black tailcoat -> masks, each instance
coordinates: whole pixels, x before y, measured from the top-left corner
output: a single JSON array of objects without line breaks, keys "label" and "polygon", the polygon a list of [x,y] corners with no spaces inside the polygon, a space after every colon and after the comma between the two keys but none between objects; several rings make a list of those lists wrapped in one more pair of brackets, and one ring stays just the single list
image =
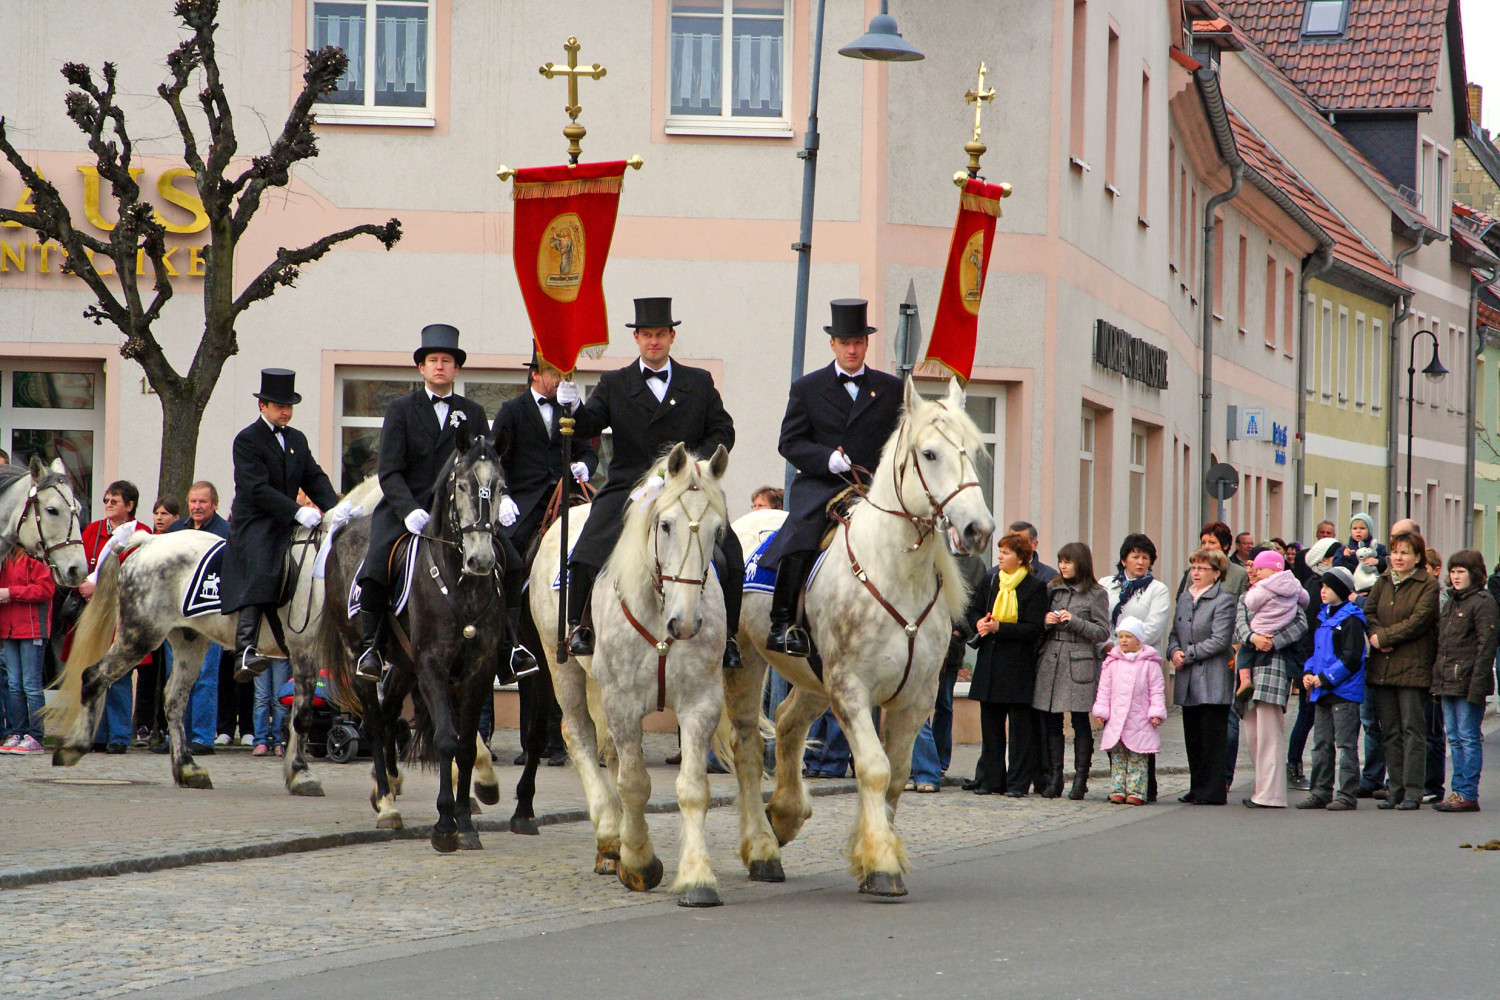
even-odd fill
[{"label": "black tailcoat", "polygon": [[[508,491],[521,512],[517,521],[512,527],[501,530],[523,551],[544,517],[547,503],[557,483],[566,471],[557,423],[563,412],[560,405],[554,404],[551,428],[544,423],[541,410],[529,386],[519,395],[502,404],[494,421],[493,434],[498,442],[502,429],[508,434],[508,447],[502,459]],[[571,452],[573,462],[584,462],[592,476],[598,465],[598,456],[589,439],[574,434]],[[574,482],[572,491],[579,492]]]},{"label": "black tailcoat", "polygon": [[233,448],[235,494],[231,508],[228,541],[222,566],[220,592],[226,614],[248,606],[275,605],[279,599],[285,558],[299,506],[296,499],[299,488],[320,508],[326,511],[339,501],[329,479],[315,459],[303,433],[289,426],[284,429],[285,450],[264,418],[258,418],[235,437]]},{"label": "black tailcoat", "polygon": [[735,439],[734,426],[709,372],[673,362],[669,387],[660,403],[647,385],[637,362],[604,374],[584,406],[575,413],[577,435],[594,438],[607,427],[612,429],[612,456],[606,485],[596,498],[571,560],[583,565],[600,568],[611,552],[622,530],[624,509],[633,486],[678,442],[705,459],[721,444],[731,450]]},{"label": "black tailcoat", "polygon": [[788,517],[759,564],[772,569],[783,555],[815,550],[826,527],[825,505],[847,486],[845,480],[827,470],[831,454],[841,446],[853,465],[875,472],[884,445],[899,424],[904,388],[897,377],[868,368],[856,400],[851,398],[845,385],[838,381],[836,364],[832,364],[804,376],[792,385],[781,431],[779,451],[797,470],[787,497]]},{"label": "black tailcoat", "polygon": [[394,399],[388,406],[381,431],[377,469],[383,496],[373,512],[369,545],[359,579],[362,586],[368,581],[388,586],[390,550],[405,531],[404,520],[413,510],[422,509],[433,515],[432,504],[437,477],[455,448],[452,415],[459,411],[467,417],[471,434],[483,434],[489,422],[482,406],[455,393],[448,397],[449,417],[441,426],[425,387]]}]

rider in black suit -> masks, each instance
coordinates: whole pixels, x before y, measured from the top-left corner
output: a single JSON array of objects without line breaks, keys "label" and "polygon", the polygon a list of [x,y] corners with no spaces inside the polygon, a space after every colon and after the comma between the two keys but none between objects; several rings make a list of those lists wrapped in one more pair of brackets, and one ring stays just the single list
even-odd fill
[{"label": "rider in black suit", "polygon": [[[671,318],[671,298],[636,298],[636,323],[625,324],[633,329],[641,360],[604,374],[585,405],[575,412],[577,435],[593,437],[611,427],[613,451],[607,484],[594,500],[587,522],[569,560],[568,624],[572,630],[568,648],[575,656],[593,654],[593,629],[579,624],[597,572],[608,558],[622,530],[625,505],[635,484],[661,461],[666,451],[680,441],[691,451],[707,458],[720,444],[731,450],[735,439],[733,422],[708,371],[671,362],[670,351],[679,321]],[[728,633],[724,661],[726,667],[740,666],[739,652],[734,637],[738,627],[743,574],[743,557],[733,530],[726,530],[720,540],[723,559],[715,560],[725,599]],[[558,400],[571,408],[578,402],[577,388],[571,381],[559,385]]]},{"label": "rider in black suit", "polygon": [[[271,661],[253,648],[263,614],[274,616],[280,601],[284,563],[295,523],[312,529],[322,521],[319,509],[331,509],[339,502],[331,483],[315,459],[303,433],[288,426],[294,407],[302,398],[295,391],[295,372],[283,369],[263,369],[258,399],[261,416],[237,435],[233,445],[235,495],[232,504],[228,540],[222,565],[220,591],[224,613],[241,612],[236,631],[235,658],[237,679],[246,680],[263,672]],[[296,498],[300,488],[318,508],[300,506]]]},{"label": "rider in black suit", "polygon": [[797,600],[810,562],[828,525],[825,506],[854,480],[860,480],[877,467],[883,446],[898,425],[903,397],[902,381],[886,373],[869,369],[864,364],[869,335],[877,329],[867,325],[867,301],[850,298],[831,302],[832,326],[825,327],[836,362],[802,377],[791,386],[778,451],[798,469],[787,496],[789,515],[759,564],[778,569],[766,648],[792,656],[807,657],[811,651],[807,635],[792,625]]},{"label": "rider in black suit", "polygon": [[[422,345],[413,353],[424,387],[390,402],[382,425],[378,468],[382,497],[373,512],[368,550],[359,573],[362,649],[356,668],[360,678],[378,682],[386,666],[380,649],[389,603],[389,563],[394,546],[404,533],[420,534],[430,520],[437,478],[451,454],[457,421],[467,421],[475,433],[482,433],[488,419],[482,406],[453,392],[453,379],[467,357],[458,345],[459,330],[446,324],[431,324],[422,330]],[[513,618],[519,611],[520,559],[501,534],[500,541],[505,547],[507,605]],[[517,509],[508,496],[499,498],[495,516],[502,525],[514,524]],[[512,669],[535,670],[535,661],[522,649],[512,657]]]},{"label": "rider in black suit", "polygon": [[[528,366],[530,373],[530,387],[501,405],[494,422],[493,435],[497,441],[502,439],[502,428],[509,445],[502,459],[507,487],[520,512],[518,520],[504,531],[518,549],[524,552],[545,516],[547,503],[564,472],[558,422],[563,412],[554,398],[561,375],[556,369],[540,367],[535,352]],[[587,438],[575,436],[573,440],[571,470],[576,484],[587,483],[598,467],[598,455]],[[576,495],[579,491],[576,485],[571,489]]]}]

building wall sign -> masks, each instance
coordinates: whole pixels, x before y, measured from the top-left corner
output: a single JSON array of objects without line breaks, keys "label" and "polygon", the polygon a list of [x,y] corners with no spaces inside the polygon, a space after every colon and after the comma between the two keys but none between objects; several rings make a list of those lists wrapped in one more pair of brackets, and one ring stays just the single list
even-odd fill
[{"label": "building wall sign", "polygon": [[1168,356],[1165,350],[1154,346],[1101,318],[1096,320],[1093,351],[1093,360],[1098,364],[1153,389],[1164,390],[1168,388]]}]

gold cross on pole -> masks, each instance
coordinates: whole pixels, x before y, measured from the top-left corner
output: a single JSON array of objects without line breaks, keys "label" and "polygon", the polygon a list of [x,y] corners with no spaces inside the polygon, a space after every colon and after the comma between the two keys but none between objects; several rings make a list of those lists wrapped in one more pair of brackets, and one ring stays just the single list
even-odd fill
[{"label": "gold cross on pole", "polygon": [[981,140],[981,118],[984,102],[992,102],[997,94],[993,88],[985,89],[984,83],[987,72],[987,65],[982,61],[978,70],[978,80],[975,88],[965,93],[965,102],[974,104],[974,122],[971,140],[964,147],[970,158],[967,169],[970,177],[978,176],[980,157],[987,151],[987,147]]},{"label": "gold cross on pole", "polygon": [[567,67],[559,67],[549,61],[539,68],[540,74],[549,80],[559,76],[566,76],[568,85],[568,103],[566,110],[571,123],[563,128],[564,136],[570,140],[569,150],[570,162],[576,164],[581,153],[580,141],[586,134],[586,128],[576,123],[581,110],[578,94],[578,79],[584,76],[597,80],[606,75],[606,69],[597,63],[589,67],[579,67],[577,60],[580,44],[575,36],[569,36],[564,47],[567,54]]}]

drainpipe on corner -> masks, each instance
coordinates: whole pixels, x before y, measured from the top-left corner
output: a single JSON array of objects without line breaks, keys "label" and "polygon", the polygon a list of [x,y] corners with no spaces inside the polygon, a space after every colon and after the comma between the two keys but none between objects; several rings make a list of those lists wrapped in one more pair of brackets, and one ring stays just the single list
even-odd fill
[{"label": "drainpipe on corner", "polygon": [[1310,311],[1307,307],[1308,288],[1311,280],[1331,268],[1333,261],[1331,249],[1325,246],[1312,253],[1304,261],[1298,289],[1296,383],[1297,388],[1296,429],[1297,449],[1294,482],[1293,504],[1294,508],[1294,538],[1306,539],[1302,500],[1305,490],[1305,469],[1307,412],[1306,395],[1308,368],[1308,318]]},{"label": "drainpipe on corner", "polygon": [[[1220,205],[1235,198],[1240,192],[1243,174],[1243,161],[1230,164],[1231,188],[1209,198],[1204,207],[1204,223],[1203,269],[1200,304],[1202,319],[1201,343],[1200,440],[1202,481],[1206,483],[1208,471],[1213,465],[1212,452],[1213,358],[1214,235],[1216,227],[1215,212]],[[1200,490],[1200,524],[1205,524],[1212,520],[1211,500],[1205,490]]]},{"label": "drainpipe on corner", "polygon": [[1477,359],[1484,349],[1484,337],[1479,329],[1477,308],[1479,291],[1500,277],[1500,268],[1492,268],[1487,271],[1470,273],[1468,328],[1472,338],[1473,357],[1468,360],[1466,376],[1466,394],[1465,415],[1467,423],[1465,439],[1465,477],[1463,531],[1463,548],[1472,548],[1474,536],[1473,509],[1476,496],[1477,416],[1475,412],[1477,404]]}]

